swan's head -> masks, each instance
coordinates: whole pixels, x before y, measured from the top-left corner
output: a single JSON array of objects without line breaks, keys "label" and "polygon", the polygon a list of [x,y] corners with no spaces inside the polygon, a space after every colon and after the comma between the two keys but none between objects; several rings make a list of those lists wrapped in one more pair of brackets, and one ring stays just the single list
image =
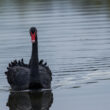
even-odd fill
[{"label": "swan's head", "polygon": [[32,42],[32,43],[36,43],[35,42],[37,35],[37,29],[35,27],[31,27],[30,30],[30,34]]}]

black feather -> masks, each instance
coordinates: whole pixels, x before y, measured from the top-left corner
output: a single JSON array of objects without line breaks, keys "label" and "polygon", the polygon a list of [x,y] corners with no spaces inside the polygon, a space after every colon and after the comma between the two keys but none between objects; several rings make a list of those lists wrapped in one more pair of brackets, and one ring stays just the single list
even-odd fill
[{"label": "black feather", "polygon": [[45,67],[47,64],[47,62],[45,62],[44,65]]},{"label": "black feather", "polygon": [[39,63],[41,65],[42,65],[44,61],[43,60],[42,58]]}]

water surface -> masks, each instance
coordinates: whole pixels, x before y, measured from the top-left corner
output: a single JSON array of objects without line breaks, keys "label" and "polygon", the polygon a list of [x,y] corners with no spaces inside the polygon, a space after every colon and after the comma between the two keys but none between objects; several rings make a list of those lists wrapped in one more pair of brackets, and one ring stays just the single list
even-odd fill
[{"label": "water surface", "polygon": [[31,43],[29,35],[29,28],[32,26],[36,26],[38,30],[39,54],[39,59],[43,59],[47,62],[51,69],[53,74],[52,89],[57,92],[57,91],[71,89],[82,87],[88,84],[95,83],[99,83],[103,80],[110,80],[110,11],[110,0],[101,1],[103,0],[77,0],[79,1],[73,0],[32,0],[0,0],[0,92],[0,96],[2,100],[0,103],[0,107],[5,110],[8,110],[8,107],[5,106],[8,99],[9,91],[10,87],[7,82],[4,73],[9,62],[15,59],[19,59],[24,58],[25,62],[28,63],[30,58],[31,52]]}]

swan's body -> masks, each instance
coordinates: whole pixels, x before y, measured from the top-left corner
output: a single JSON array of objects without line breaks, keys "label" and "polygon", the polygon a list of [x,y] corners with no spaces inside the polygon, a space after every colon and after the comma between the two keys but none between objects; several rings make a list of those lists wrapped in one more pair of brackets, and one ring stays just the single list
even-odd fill
[{"label": "swan's body", "polygon": [[[38,58],[38,51],[37,44],[38,46],[37,39],[37,35],[36,33],[35,41],[32,45],[32,55],[30,61],[30,63],[28,64],[24,64],[24,63],[23,59],[19,61],[16,61],[16,60],[10,63],[8,69],[7,67],[8,71],[6,72],[5,72],[7,76],[7,79],[13,90],[17,90],[32,89],[37,89],[42,88],[49,89],[51,86],[52,74],[48,66],[47,67],[45,62],[45,64],[43,64],[43,60],[42,59],[39,63]],[[31,28],[30,32],[33,32],[32,34],[32,36],[34,32],[35,35],[36,30],[37,32],[36,28]]]}]

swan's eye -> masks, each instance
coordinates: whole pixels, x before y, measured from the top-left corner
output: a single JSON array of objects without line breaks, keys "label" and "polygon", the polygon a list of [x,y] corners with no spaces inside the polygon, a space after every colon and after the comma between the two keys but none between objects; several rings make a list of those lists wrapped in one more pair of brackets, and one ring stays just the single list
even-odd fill
[{"label": "swan's eye", "polygon": [[35,30],[31,30],[31,34],[34,34],[35,32]]}]

